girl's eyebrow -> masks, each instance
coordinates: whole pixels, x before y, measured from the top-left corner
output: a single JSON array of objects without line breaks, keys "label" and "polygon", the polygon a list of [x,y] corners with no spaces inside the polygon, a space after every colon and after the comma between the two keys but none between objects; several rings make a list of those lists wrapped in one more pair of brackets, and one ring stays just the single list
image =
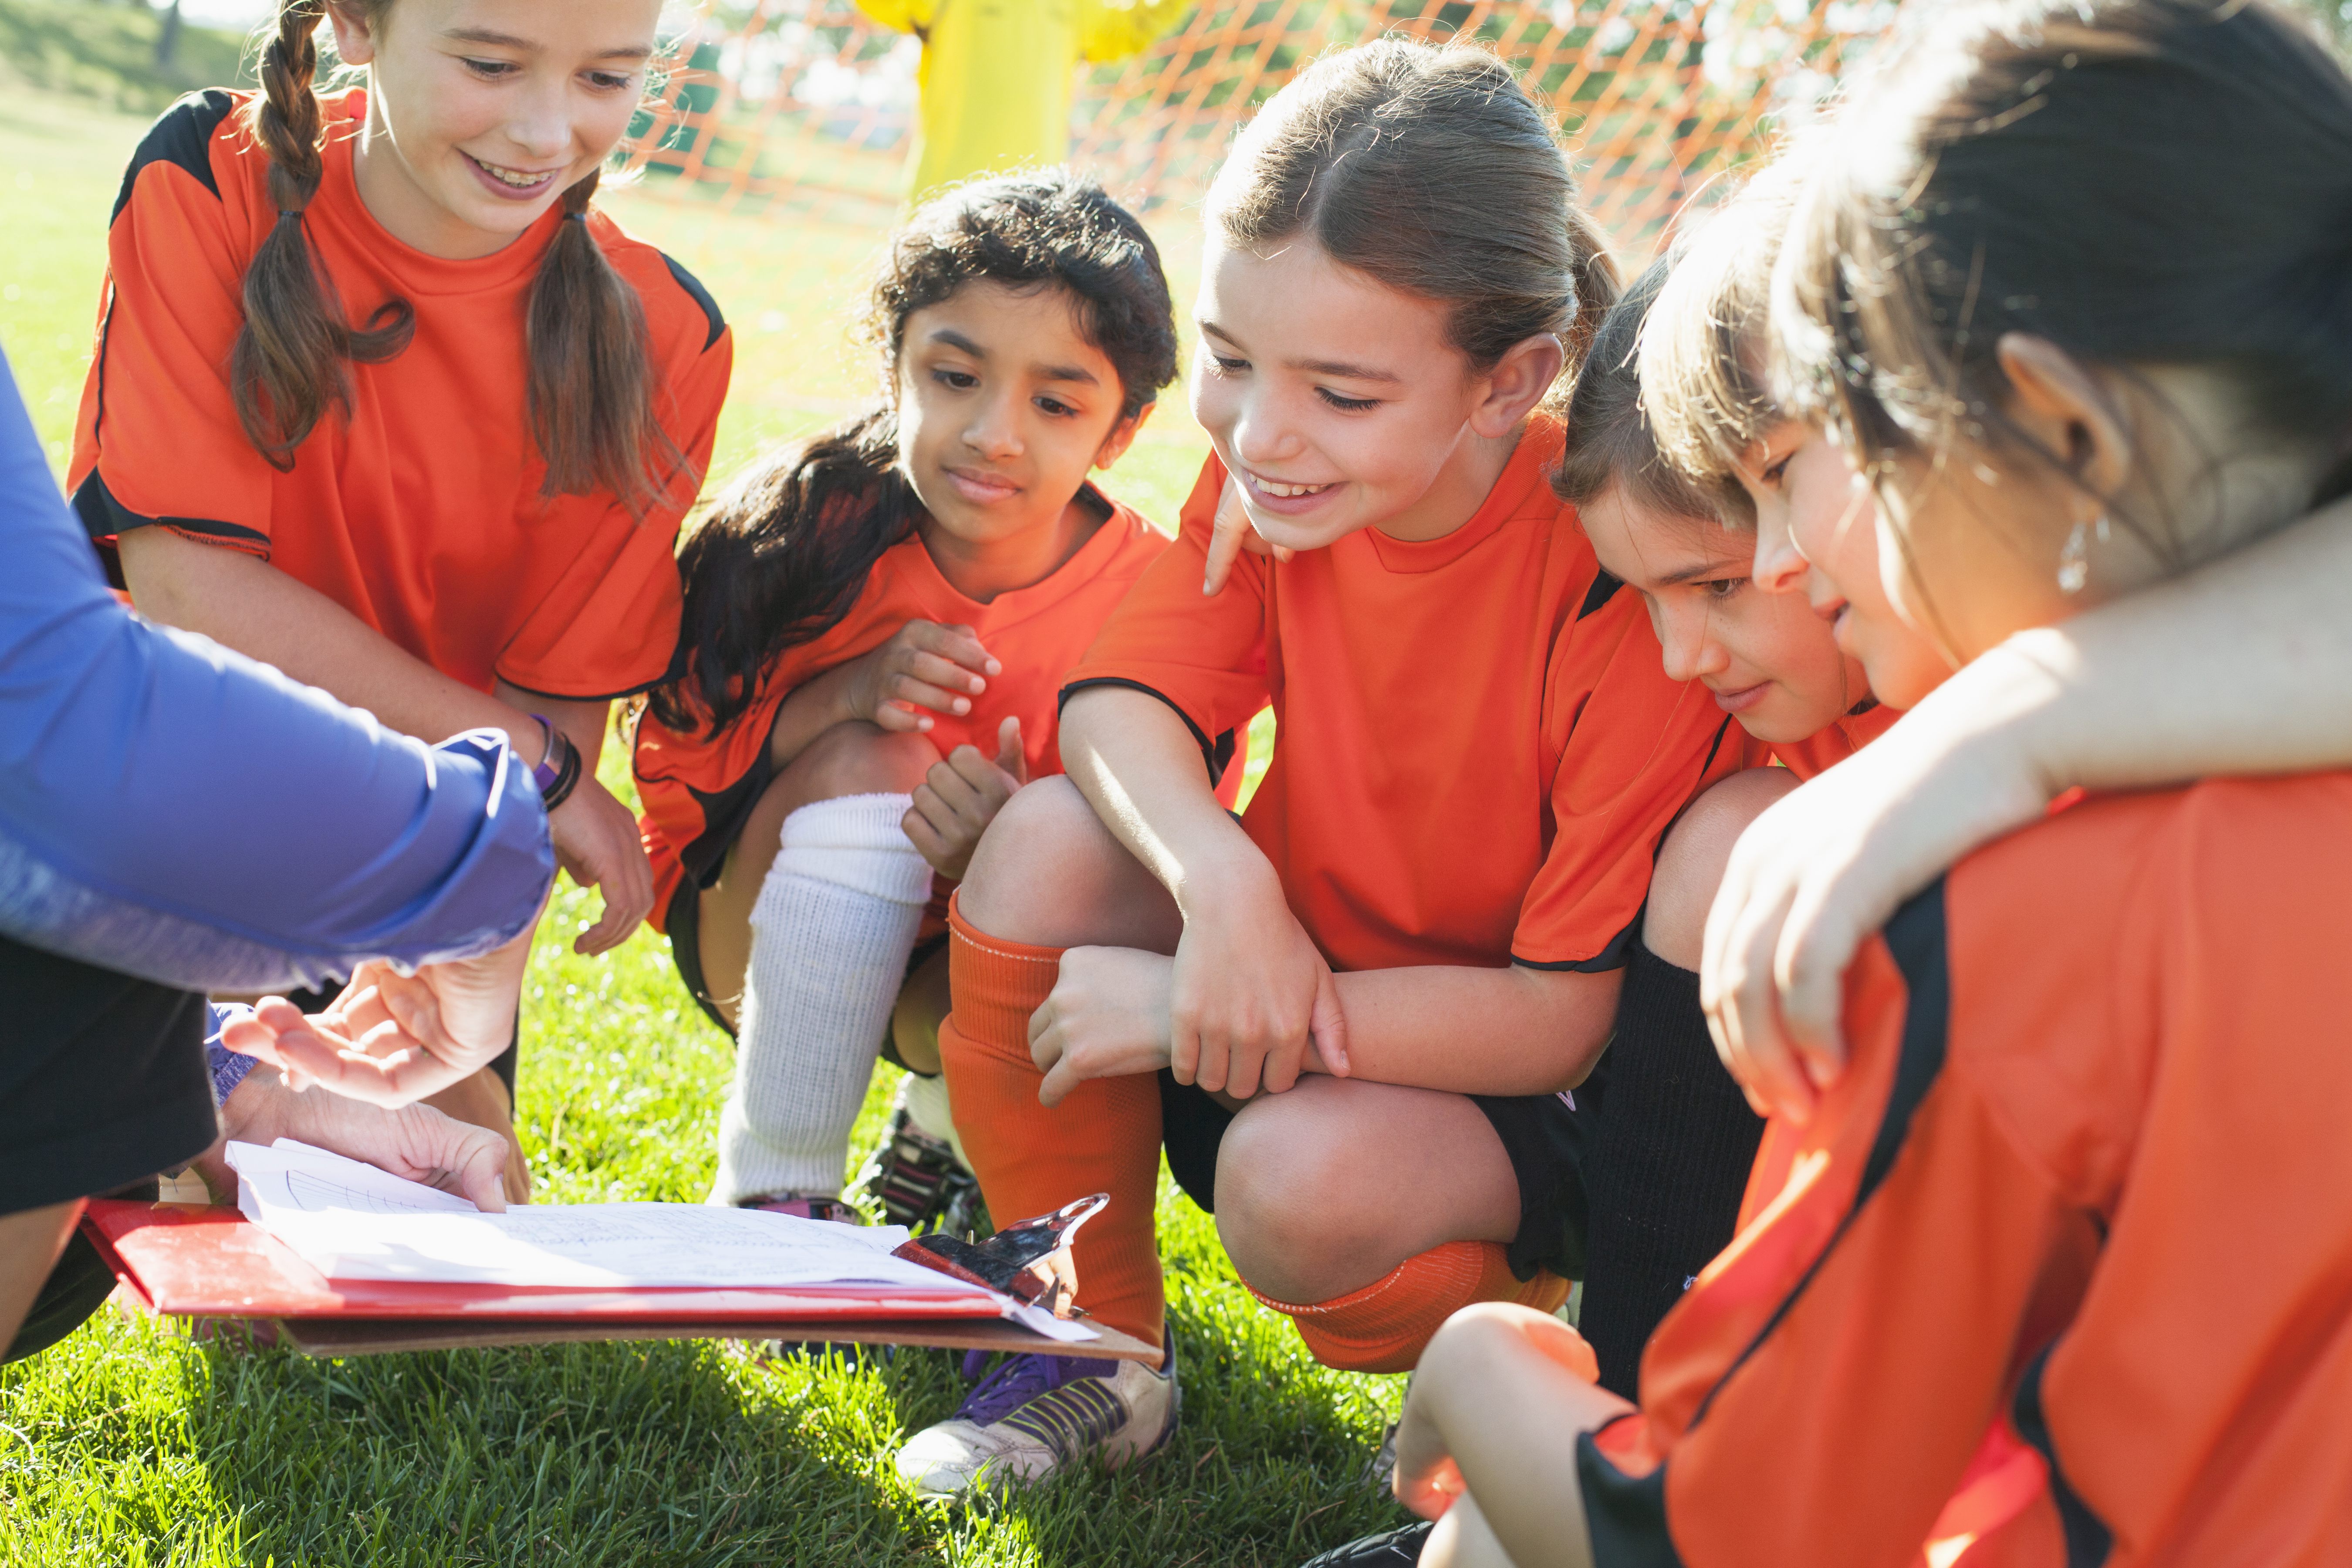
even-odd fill
[{"label": "girl's eyebrow", "polygon": [[[1347,362],[1315,359],[1292,359],[1284,362],[1286,368],[1346,379],[1401,384],[1405,379],[1392,372]],[[1196,323],[1202,334],[1213,336],[1230,346],[1239,349],[1243,346],[1229,333],[1211,321],[1200,319]]]},{"label": "girl's eyebrow", "polygon": [[1745,575],[1753,569],[1753,552],[1745,560],[1730,557],[1711,559],[1655,579],[1662,585],[1673,585],[1726,576]]},{"label": "girl's eyebrow", "polygon": [[[1081,365],[1040,364],[1032,367],[1031,374],[1045,381],[1099,385],[1101,378]],[[989,351],[953,328],[942,327],[930,333],[930,342],[958,350],[974,359],[985,362],[991,357]]]},{"label": "girl's eyebrow", "polygon": [[[457,27],[444,30],[440,36],[452,41],[508,48],[532,54],[544,52],[543,46],[528,39],[486,28]],[[625,46],[600,50],[589,58],[602,59],[625,59],[641,61],[649,58],[652,51],[649,46]]]}]

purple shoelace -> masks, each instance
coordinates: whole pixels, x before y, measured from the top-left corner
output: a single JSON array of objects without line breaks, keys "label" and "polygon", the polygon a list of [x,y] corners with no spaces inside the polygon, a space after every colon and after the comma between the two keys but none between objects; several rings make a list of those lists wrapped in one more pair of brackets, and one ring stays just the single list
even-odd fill
[{"label": "purple shoelace", "polygon": [[[1081,1358],[1031,1352],[1012,1356],[976,1386],[955,1413],[954,1419],[969,1420],[981,1426],[992,1426],[1034,1399],[1080,1377],[1108,1377],[1117,1371],[1117,1361],[1110,1358]],[[967,1353],[962,1367],[965,1377],[976,1376],[992,1352],[977,1349]]]}]

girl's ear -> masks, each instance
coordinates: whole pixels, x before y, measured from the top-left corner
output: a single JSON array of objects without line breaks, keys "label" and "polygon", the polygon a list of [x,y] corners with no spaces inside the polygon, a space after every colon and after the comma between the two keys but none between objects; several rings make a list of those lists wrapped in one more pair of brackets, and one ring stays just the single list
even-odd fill
[{"label": "girl's ear", "polygon": [[1108,470],[1123,456],[1157,405],[1155,402],[1145,404],[1136,414],[1115,426],[1098,448],[1093,462],[1094,468]]},{"label": "girl's ear", "polygon": [[355,67],[365,66],[373,60],[376,39],[364,8],[347,0],[327,0],[324,9],[334,34],[337,55],[342,63]]},{"label": "girl's ear", "polygon": [[1469,424],[1482,436],[1495,440],[1507,437],[1549,395],[1565,366],[1565,350],[1558,335],[1546,332],[1529,336],[1508,349],[1483,378],[1484,388],[1471,414]]},{"label": "girl's ear", "polygon": [[2119,494],[2131,476],[2135,456],[2129,432],[2104,386],[2081,363],[2051,341],[2023,332],[2008,332],[1996,344],[1996,358],[2014,391],[2010,416],[2027,437],[2063,463],[2081,491],[2074,502],[2084,521],[2106,509],[2103,499]]}]

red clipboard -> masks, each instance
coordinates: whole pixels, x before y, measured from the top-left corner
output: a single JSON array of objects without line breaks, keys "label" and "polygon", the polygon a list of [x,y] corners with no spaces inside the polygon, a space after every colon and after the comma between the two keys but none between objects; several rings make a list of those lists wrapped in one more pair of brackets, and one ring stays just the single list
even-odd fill
[{"label": "red clipboard", "polygon": [[615,1340],[717,1338],[813,1340],[1032,1351],[1158,1363],[1160,1349],[1096,1324],[1097,1339],[1059,1342],[1003,1317],[1000,1299],[942,1276],[938,1292],[915,1292],[872,1285],[804,1286],[758,1289],[686,1288],[614,1290],[371,1281],[331,1282],[234,1207],[93,1199],[85,1209],[81,1227],[137,1303],[163,1315],[277,1321],[285,1338],[308,1354],[347,1355],[392,1351]]}]

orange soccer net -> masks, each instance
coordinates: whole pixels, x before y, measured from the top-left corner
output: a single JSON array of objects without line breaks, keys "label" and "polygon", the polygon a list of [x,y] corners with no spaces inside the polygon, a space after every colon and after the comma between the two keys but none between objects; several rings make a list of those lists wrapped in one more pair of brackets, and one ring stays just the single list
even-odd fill
[{"label": "orange soccer net", "polygon": [[[1580,163],[1591,206],[1622,246],[1644,250],[1684,201],[1722,170],[1755,154],[1777,128],[1806,118],[1872,39],[1893,24],[1897,0],[1209,0],[1139,56],[1083,68],[1074,102],[1073,158],[1145,213],[1199,197],[1238,123],[1321,50],[1387,33],[1481,38],[1513,61],[1553,110]],[[637,159],[649,174],[726,203],[775,204],[803,221],[880,230],[895,216],[914,109],[918,40],[875,26],[846,0],[719,0],[681,44],[681,61],[639,132]]]}]

